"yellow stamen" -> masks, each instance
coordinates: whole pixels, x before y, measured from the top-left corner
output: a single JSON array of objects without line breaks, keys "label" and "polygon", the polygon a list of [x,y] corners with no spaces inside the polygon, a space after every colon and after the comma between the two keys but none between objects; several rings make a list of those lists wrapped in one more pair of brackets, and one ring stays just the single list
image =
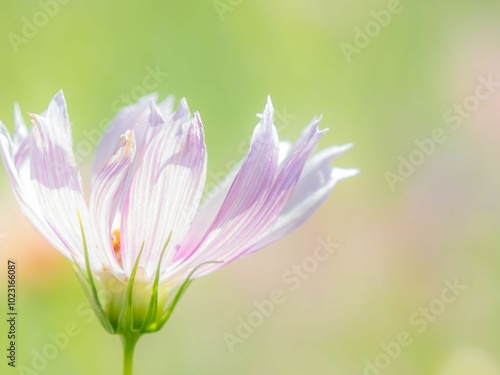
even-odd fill
[{"label": "yellow stamen", "polygon": [[111,241],[114,252],[115,257],[119,264],[122,265],[121,247],[120,236],[120,231],[121,230],[117,229],[112,233],[111,237]]},{"label": "yellow stamen", "polygon": [[126,143],[125,146],[125,154],[129,154],[129,153],[131,149],[133,136],[132,137],[132,132],[129,130],[128,129],[125,133],[120,136],[120,138],[124,139]]}]

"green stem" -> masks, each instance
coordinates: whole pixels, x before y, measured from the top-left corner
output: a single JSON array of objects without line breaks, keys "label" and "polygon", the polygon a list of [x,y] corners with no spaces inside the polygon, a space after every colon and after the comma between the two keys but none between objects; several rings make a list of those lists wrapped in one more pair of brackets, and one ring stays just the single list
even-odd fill
[{"label": "green stem", "polygon": [[134,351],[135,347],[140,335],[134,334],[124,335],[122,337],[124,352],[124,375],[132,375],[133,365],[133,359]]}]

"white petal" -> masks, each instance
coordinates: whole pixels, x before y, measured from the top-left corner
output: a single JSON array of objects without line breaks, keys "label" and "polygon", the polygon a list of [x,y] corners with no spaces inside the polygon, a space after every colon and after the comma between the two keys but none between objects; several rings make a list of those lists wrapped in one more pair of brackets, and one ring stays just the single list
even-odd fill
[{"label": "white petal", "polygon": [[206,171],[206,153],[202,125],[198,113],[189,123],[182,125],[185,118],[185,106],[181,104],[178,114],[172,117],[180,120],[167,123],[153,105],[145,148],[125,201],[122,217],[122,248],[124,252],[124,265],[126,272],[130,272],[143,242],[145,247],[140,264],[150,276],[154,274],[162,249],[171,232],[172,236],[164,259],[166,263],[173,256],[177,245],[184,237],[195,214],[202,194]]},{"label": "white petal", "polygon": [[50,244],[66,257],[71,260],[71,254],[58,238],[53,230],[48,224],[42,215],[38,200],[31,183],[28,163],[23,163],[23,166],[18,170],[15,165],[13,156],[13,150],[14,146],[5,126],[0,121],[0,153],[3,163],[8,175],[14,194],[20,206],[21,210],[43,237],[45,237]]},{"label": "white petal", "polygon": [[106,265],[114,275],[118,275],[123,274],[122,268],[114,254],[113,246],[111,242],[112,226],[120,205],[123,201],[123,195],[124,183],[131,167],[135,152],[135,139],[132,131],[127,131],[120,139],[115,151],[109,162],[103,168],[95,180],[90,198],[90,217],[92,227],[96,236],[96,244],[106,260]]},{"label": "white petal", "polygon": [[33,116],[35,124],[31,137],[30,159],[31,163],[31,178],[38,200],[42,214],[59,239],[74,257],[81,257],[83,252],[82,237],[78,218],[79,214],[85,226],[85,233],[89,248],[90,260],[94,268],[100,268],[101,262],[93,248],[93,233],[86,225],[88,221],[88,211],[83,194],[80,174],[72,150],[71,130],[64,99],[61,91],[54,97],[49,106],[46,119],[39,116]]}]

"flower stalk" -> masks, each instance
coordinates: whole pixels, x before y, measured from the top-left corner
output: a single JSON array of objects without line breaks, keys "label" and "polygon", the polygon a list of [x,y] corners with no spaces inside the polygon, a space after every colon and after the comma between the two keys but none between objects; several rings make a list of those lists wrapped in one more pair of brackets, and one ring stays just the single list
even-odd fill
[{"label": "flower stalk", "polygon": [[123,375],[133,375],[133,359],[136,345],[139,338],[140,338],[140,334],[127,334],[122,336],[123,350],[124,354],[123,359],[124,357],[123,364]]}]

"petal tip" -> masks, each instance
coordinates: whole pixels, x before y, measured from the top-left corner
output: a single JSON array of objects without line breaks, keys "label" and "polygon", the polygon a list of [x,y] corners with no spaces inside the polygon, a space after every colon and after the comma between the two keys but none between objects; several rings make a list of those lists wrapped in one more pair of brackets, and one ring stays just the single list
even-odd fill
[{"label": "petal tip", "polygon": [[341,155],[352,148],[355,145],[351,142],[338,146],[334,146],[335,148],[335,156],[339,156]]},{"label": "petal tip", "polygon": [[264,110],[264,111],[261,117],[261,121],[264,125],[271,126],[273,125],[274,112],[274,108],[270,96],[268,96]]},{"label": "petal tip", "polygon": [[333,168],[331,173],[331,177],[337,180],[341,180],[356,176],[360,173],[360,170],[356,168]]},{"label": "petal tip", "polygon": [[199,128],[203,129],[203,123],[202,123],[200,114],[198,111],[194,113],[194,120],[196,124]]},{"label": "petal tip", "polygon": [[65,99],[64,94],[62,89],[55,94],[55,95],[52,100],[53,101],[59,105],[65,105]]},{"label": "petal tip", "polygon": [[173,117],[174,121],[178,120],[182,120],[184,121],[188,119],[190,115],[189,114],[189,108],[186,100],[183,96],[180,101],[176,111]]},{"label": "petal tip", "polygon": [[68,122],[69,118],[67,111],[67,107],[64,95],[61,89],[53,98],[50,103],[48,109],[46,113],[43,117],[50,119],[52,121],[61,122],[65,123]]},{"label": "petal tip", "polygon": [[162,114],[155,101],[151,100],[149,103],[150,109],[150,116],[149,121],[151,126],[157,126],[166,123],[165,119],[164,119]]}]

